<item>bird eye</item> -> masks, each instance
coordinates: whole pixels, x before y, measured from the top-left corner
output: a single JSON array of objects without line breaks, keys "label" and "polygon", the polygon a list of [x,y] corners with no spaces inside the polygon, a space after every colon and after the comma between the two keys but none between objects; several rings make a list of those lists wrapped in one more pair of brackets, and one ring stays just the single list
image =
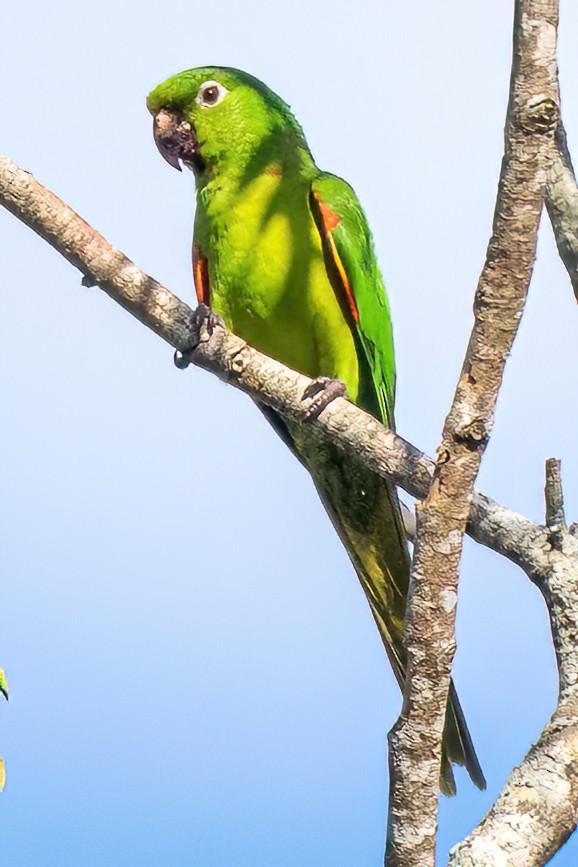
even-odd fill
[{"label": "bird eye", "polygon": [[228,90],[216,81],[208,81],[203,83],[200,87],[195,101],[200,105],[207,107],[212,107],[218,104],[224,99],[228,92]]}]

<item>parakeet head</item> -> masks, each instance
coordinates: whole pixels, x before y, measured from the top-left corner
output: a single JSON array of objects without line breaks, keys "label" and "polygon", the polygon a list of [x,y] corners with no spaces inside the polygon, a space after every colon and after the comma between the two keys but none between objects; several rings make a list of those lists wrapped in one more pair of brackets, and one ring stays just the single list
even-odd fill
[{"label": "parakeet head", "polygon": [[271,161],[271,154],[304,152],[309,153],[302,131],[286,103],[257,78],[239,70],[221,67],[203,67],[182,72],[168,79],[153,90],[148,97],[147,106],[154,119],[154,138],[160,152],[170,165],[180,170],[181,162],[194,170],[197,177],[219,173],[235,167],[246,169],[252,163],[257,170],[262,167],[257,164]]}]

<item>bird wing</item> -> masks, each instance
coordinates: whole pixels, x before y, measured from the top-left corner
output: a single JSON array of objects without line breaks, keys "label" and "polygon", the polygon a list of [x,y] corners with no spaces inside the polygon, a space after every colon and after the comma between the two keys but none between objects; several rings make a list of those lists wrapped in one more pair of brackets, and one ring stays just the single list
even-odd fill
[{"label": "bird wing", "polygon": [[395,366],[391,318],[385,287],[377,264],[371,233],[361,206],[353,189],[342,178],[322,172],[311,184],[310,205],[322,242],[329,277],[367,365],[382,421],[390,427],[394,427]]}]

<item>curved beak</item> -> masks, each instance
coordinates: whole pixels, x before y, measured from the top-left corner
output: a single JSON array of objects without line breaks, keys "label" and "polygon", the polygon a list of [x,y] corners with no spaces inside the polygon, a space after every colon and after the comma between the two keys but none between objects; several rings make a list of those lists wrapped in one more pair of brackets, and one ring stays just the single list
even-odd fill
[{"label": "curved beak", "polygon": [[166,109],[161,109],[153,116],[153,134],[156,146],[163,157],[173,168],[181,171],[181,160],[189,164],[193,162],[198,150],[198,145],[194,129],[190,123]]}]

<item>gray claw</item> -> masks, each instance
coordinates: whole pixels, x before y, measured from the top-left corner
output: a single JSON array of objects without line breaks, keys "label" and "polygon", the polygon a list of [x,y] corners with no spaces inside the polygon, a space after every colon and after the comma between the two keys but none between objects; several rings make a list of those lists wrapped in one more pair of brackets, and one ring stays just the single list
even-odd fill
[{"label": "gray claw", "polygon": [[329,377],[321,376],[315,378],[306,388],[303,395],[303,400],[314,399],[306,411],[304,417],[306,421],[312,420],[318,417],[329,404],[339,397],[344,397],[346,394],[346,387],[344,383],[339,380],[333,379]]},{"label": "gray claw", "polygon": [[191,321],[191,328],[192,332],[190,345],[185,350],[176,350],[174,354],[174,363],[177,368],[182,370],[187,368],[192,362],[192,356],[194,352],[201,343],[208,341],[216,328],[223,325],[223,320],[204,303],[200,303],[192,314]]}]

